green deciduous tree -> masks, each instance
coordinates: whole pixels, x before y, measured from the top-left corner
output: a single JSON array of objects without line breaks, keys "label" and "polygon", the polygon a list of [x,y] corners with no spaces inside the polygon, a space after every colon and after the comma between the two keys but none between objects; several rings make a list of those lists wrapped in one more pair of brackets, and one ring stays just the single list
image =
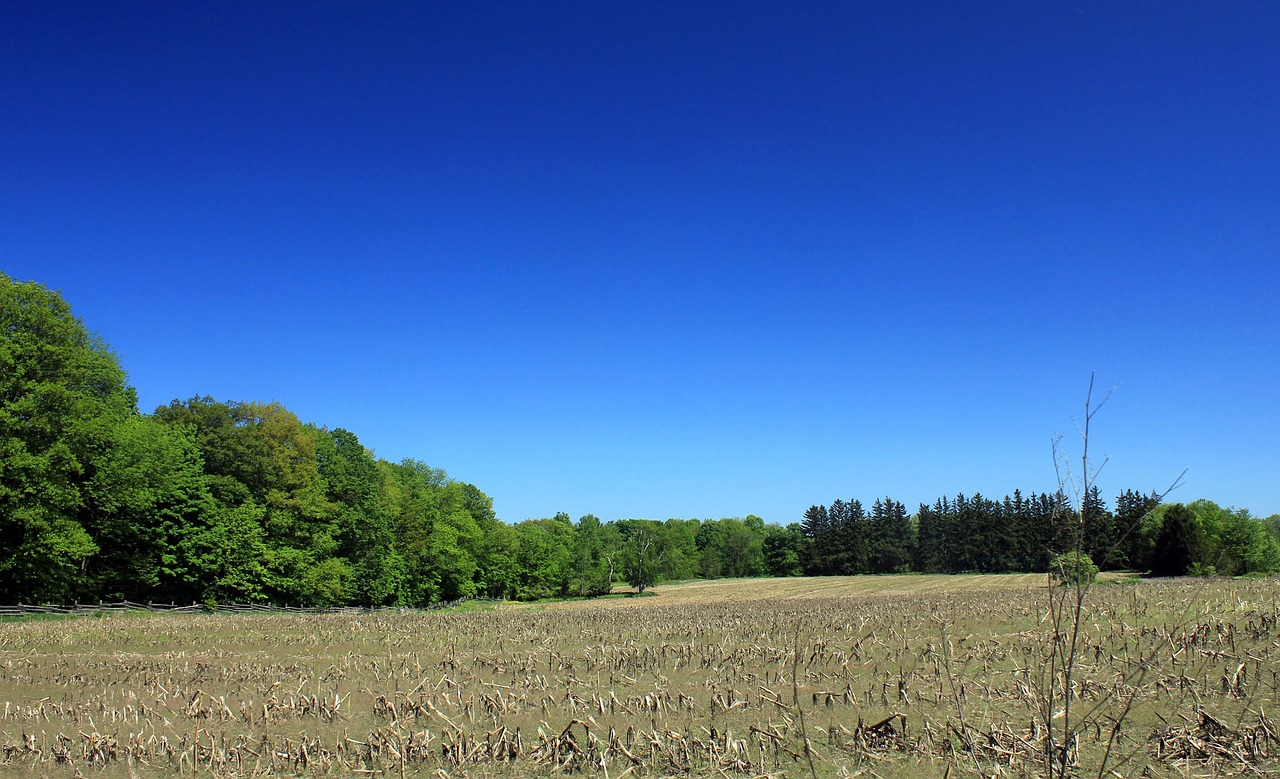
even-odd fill
[{"label": "green deciduous tree", "polygon": [[520,539],[516,529],[504,523],[498,523],[484,532],[478,556],[479,576],[477,592],[489,597],[507,599],[514,599],[518,597],[521,584],[521,574],[519,561],[520,547]]},{"label": "green deciduous tree", "polygon": [[209,487],[227,517],[227,511],[250,502],[262,509],[262,529],[267,551],[263,562],[266,570],[265,595],[274,602],[324,605],[345,601],[353,572],[338,554],[340,506],[331,501],[320,468],[319,445],[330,443],[327,431],[305,424],[279,403],[241,402],[222,403],[203,396],[184,402],[175,401],[156,410],[157,420],[189,430],[203,456]]},{"label": "green deciduous tree", "polygon": [[568,514],[562,512],[549,519],[527,520],[515,525],[520,544],[518,558],[520,581],[518,596],[523,599],[535,599],[562,596],[568,593],[573,574],[574,544],[574,529]]},{"label": "green deciduous tree", "polygon": [[698,572],[698,555],[696,543],[696,535],[701,523],[696,519],[683,519],[671,518],[660,524],[660,542],[664,550],[660,576],[661,580],[682,580],[696,577]]},{"label": "green deciduous tree", "polygon": [[796,522],[783,527],[771,525],[766,528],[766,534],[761,546],[767,573],[772,576],[801,576],[804,572],[803,562],[805,558],[805,539],[801,525]]},{"label": "green deciduous tree", "polygon": [[663,578],[664,559],[669,550],[660,523],[649,520],[621,520],[617,524],[623,539],[621,554],[623,571],[628,583],[640,594]]},{"label": "green deciduous tree", "polygon": [[726,575],[736,577],[753,577],[762,575],[766,571],[763,550],[763,543],[768,530],[761,516],[749,515],[741,520],[730,519],[724,538],[724,555],[726,563]]},{"label": "green deciduous tree", "polygon": [[1082,587],[1091,585],[1095,582],[1098,572],[1098,568],[1089,556],[1079,552],[1071,551],[1054,557],[1049,563],[1049,573],[1054,582],[1066,586]]},{"label": "green deciduous tree", "polygon": [[94,478],[86,485],[85,522],[101,551],[88,561],[81,584],[85,596],[116,599],[189,601],[202,597],[210,572],[203,567],[200,558],[217,509],[208,489],[199,452],[187,430],[162,424],[150,416],[132,415],[114,428],[110,444],[100,457]]},{"label": "green deciduous tree", "polygon": [[266,511],[251,500],[237,506],[221,508],[209,535],[204,557],[204,567],[212,572],[212,576],[206,588],[205,598],[217,602],[253,602],[266,601],[270,595],[265,586],[269,576],[266,564],[268,547],[264,539],[263,525]]},{"label": "green deciduous tree", "polygon": [[698,564],[696,573],[705,578],[758,576],[765,572],[763,545],[766,534],[766,527],[761,517],[750,515],[746,519],[730,518],[702,521],[698,526],[695,536],[695,545]]},{"label": "green deciduous tree", "polygon": [[722,551],[724,529],[721,522],[708,520],[701,523],[695,536],[695,544],[698,556],[698,574],[701,578],[712,579],[724,576],[724,561]]},{"label": "green deciduous tree", "polygon": [[[406,575],[404,560],[396,550],[394,522],[383,499],[384,477],[372,453],[361,445],[356,435],[342,428],[317,435],[317,453],[319,472],[325,484],[327,500],[336,508],[337,554],[348,568],[349,586],[343,601],[369,606],[393,605]],[[327,576],[342,576],[342,569],[332,569]]]},{"label": "green deciduous tree", "polygon": [[443,471],[414,460],[406,460],[394,465],[380,460],[380,468],[384,470],[387,507],[396,529],[395,537],[398,551],[406,563],[402,589],[395,600],[403,605],[422,606],[441,600],[451,600],[475,594],[481,577],[477,559],[482,545],[480,530],[471,511],[473,497],[465,485],[451,481]]},{"label": "green deciduous tree", "polygon": [[0,272],[0,601],[67,599],[82,591],[82,572],[101,548],[86,525],[86,492],[116,436],[116,428],[136,412],[136,397],[113,353],[72,314],[69,306],[59,295],[38,284],[17,282]]},{"label": "green deciduous tree", "polygon": [[1255,519],[1247,509],[1224,508],[1206,499],[1199,499],[1186,506],[1196,518],[1205,535],[1203,562],[1214,567],[1216,573],[1227,576],[1272,572],[1280,568],[1280,549],[1267,531],[1262,521]]},{"label": "green deciduous tree", "polygon": [[454,483],[442,472],[412,460],[395,466],[376,460],[351,432],[306,425],[279,403],[222,402],[206,396],[171,402],[148,417],[138,413],[134,393],[113,353],[77,319],[56,292],[0,274],[0,602],[99,598],[251,600],[309,604],[422,605],[475,593],[479,587],[507,593],[510,557],[502,542],[510,536],[492,511],[492,502],[474,486]]},{"label": "green deciduous tree", "polygon": [[580,518],[575,527],[573,538],[573,555],[569,580],[569,594],[583,596],[596,596],[608,594],[612,589],[617,563],[617,550],[611,545],[605,527],[595,515],[587,514]]}]

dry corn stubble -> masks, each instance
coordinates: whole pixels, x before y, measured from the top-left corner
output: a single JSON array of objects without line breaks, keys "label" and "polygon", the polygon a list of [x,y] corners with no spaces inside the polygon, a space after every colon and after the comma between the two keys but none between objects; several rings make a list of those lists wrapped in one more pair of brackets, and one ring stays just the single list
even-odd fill
[{"label": "dry corn stubble", "polygon": [[[935,776],[954,770],[1011,776],[1034,775],[1043,735],[1036,719],[1034,677],[1046,636],[1041,577],[900,576],[695,583],[657,588],[653,597],[445,612],[318,615],[141,615],[11,622],[0,625],[0,767],[9,775],[134,777],[184,774],[217,777],[283,775],[539,776],[566,773],[605,776],[807,776],[800,706],[818,771],[822,775]],[[1280,630],[1276,582],[1253,580],[1215,583],[1145,582],[1101,586],[1092,591],[1072,694],[1079,706],[1101,705],[1095,728],[1082,733],[1072,758],[1086,776],[1109,741],[1125,755],[1119,775],[1225,774],[1279,770],[1280,730],[1270,717],[1278,694]],[[1109,701],[1134,701],[1119,735],[1106,728]]]}]

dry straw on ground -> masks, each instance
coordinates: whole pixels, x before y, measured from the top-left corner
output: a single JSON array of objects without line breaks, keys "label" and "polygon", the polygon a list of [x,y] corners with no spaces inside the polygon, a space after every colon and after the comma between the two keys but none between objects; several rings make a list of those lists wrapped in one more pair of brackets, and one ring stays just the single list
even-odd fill
[{"label": "dry straw on ground", "polygon": [[[8,775],[86,777],[327,775],[408,776],[809,776],[851,776],[1037,776],[1044,734],[1036,716],[1036,667],[1048,636],[1043,578],[904,576],[697,583],[657,588],[653,597],[424,613],[353,615],[142,615],[20,621],[0,624],[0,769]],[[1280,608],[1275,581],[1110,583],[1093,589],[1071,696],[1091,724],[1069,745],[1075,770],[1087,776],[1110,746],[1116,776],[1273,775],[1280,771],[1280,726],[1271,719],[1280,686]]]}]

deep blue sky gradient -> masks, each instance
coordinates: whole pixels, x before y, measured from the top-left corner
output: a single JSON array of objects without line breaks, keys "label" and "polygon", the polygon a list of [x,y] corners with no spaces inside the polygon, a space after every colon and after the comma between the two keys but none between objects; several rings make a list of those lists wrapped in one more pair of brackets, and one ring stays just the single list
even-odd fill
[{"label": "deep blue sky gradient", "polygon": [[1111,457],[1099,480],[1103,493],[1163,487],[1188,468],[1178,501],[1206,497],[1264,515],[1280,511],[1280,53],[1277,3],[1057,3],[473,3],[4,3],[0,14],[0,270],[62,290],[76,312],[116,349],[147,411],[178,397],[279,401],[309,422],[350,429],[382,458],[417,457],[487,491],[504,520],[593,512],[605,519],[760,515],[770,522],[794,522],[811,503],[889,495],[911,506],[945,495],[1054,489],[1050,439],[1060,433],[1073,451],[1090,371],[1115,395],[1095,422],[1095,455]]}]

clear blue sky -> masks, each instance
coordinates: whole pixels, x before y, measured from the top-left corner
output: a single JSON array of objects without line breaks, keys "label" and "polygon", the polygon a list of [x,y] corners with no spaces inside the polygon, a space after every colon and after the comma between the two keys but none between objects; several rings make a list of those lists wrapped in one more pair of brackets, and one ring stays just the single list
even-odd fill
[{"label": "clear blue sky", "polygon": [[1104,494],[1161,488],[1188,469],[1178,501],[1205,497],[1267,516],[1280,507],[1280,3],[1260,2],[615,3],[594,2],[432,3],[4,3],[0,23],[0,271],[57,289],[119,355],[147,411],[178,397],[280,401],[306,421],[349,429],[384,459],[418,458],[490,493],[503,520],[592,512],[605,519],[762,515],[768,522],[794,522],[810,504],[888,495],[910,506],[945,495],[1054,489],[1050,439],[1060,433],[1072,448],[1090,373],[1116,392],[1095,423],[1095,455],[1111,457],[1098,482]]}]

